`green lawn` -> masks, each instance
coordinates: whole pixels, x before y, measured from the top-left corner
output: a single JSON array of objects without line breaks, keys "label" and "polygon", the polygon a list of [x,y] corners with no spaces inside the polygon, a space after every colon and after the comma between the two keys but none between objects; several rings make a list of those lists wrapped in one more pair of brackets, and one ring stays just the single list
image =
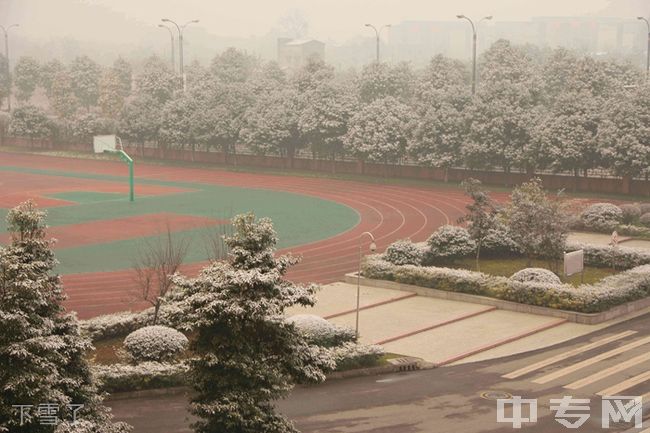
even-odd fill
[{"label": "green lawn", "polygon": [[[520,270],[528,267],[549,268],[548,263],[544,261],[533,261],[531,266],[527,266],[527,260],[524,258],[482,258],[480,261],[480,271],[487,274],[508,277]],[[605,277],[617,272],[610,268],[585,267],[584,276],[584,283],[589,284],[595,283]],[[455,262],[455,267],[475,271],[476,269],[476,261],[472,258],[466,258]],[[581,275],[577,274],[567,278],[561,277],[564,282],[578,287],[581,283]]]}]

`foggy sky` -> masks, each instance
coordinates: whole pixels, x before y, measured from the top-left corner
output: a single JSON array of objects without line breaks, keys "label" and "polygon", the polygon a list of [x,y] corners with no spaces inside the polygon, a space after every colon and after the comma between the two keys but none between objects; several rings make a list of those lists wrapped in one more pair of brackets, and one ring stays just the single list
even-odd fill
[{"label": "foggy sky", "polygon": [[[149,31],[164,16],[181,21],[200,19],[199,30],[213,35],[229,37],[243,37],[263,35],[281,27],[278,21],[292,11],[299,10],[309,23],[309,36],[329,41],[344,41],[357,36],[367,36],[368,29],[363,28],[364,23],[398,23],[405,20],[452,20],[459,12],[475,17],[491,14],[498,20],[526,20],[533,16],[570,16],[602,13],[613,0],[314,0],[124,0],[0,0],[0,23],[21,22],[20,33],[27,38],[68,37],[87,40],[124,42],[142,37],[141,31]],[[626,16],[650,13],[650,0],[617,0],[625,5],[610,7],[606,14],[613,16]]]}]

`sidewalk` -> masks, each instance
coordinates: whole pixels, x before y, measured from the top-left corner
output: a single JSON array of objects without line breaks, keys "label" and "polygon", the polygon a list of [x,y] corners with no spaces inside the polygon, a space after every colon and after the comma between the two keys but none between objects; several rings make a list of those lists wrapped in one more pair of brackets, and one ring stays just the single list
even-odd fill
[{"label": "sidewalk", "polygon": [[[457,364],[497,358],[547,347],[602,329],[615,322],[607,322],[593,326],[571,323],[552,317],[500,310],[477,304],[424,297],[397,290],[361,286],[359,322],[360,338],[363,343],[381,344],[387,352],[417,357],[440,365]],[[314,308],[291,308],[287,315],[302,314],[315,314],[326,318],[336,324],[354,328],[356,319],[356,285],[344,283],[333,283],[323,287],[322,291],[318,294],[319,302]]]}]

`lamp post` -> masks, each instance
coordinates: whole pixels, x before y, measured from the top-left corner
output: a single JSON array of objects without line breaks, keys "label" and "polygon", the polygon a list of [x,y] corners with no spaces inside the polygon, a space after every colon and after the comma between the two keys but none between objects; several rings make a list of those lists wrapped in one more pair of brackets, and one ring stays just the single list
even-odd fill
[{"label": "lamp post", "polygon": [[359,256],[357,278],[357,286],[356,305],[356,309],[355,332],[358,339],[359,335],[359,324],[360,302],[360,277],[361,271],[362,249],[362,241],[365,235],[371,238],[370,251],[372,252],[376,251],[376,247],[375,240],[374,236],[369,232],[365,232],[360,235],[359,240]]},{"label": "lamp post", "polygon": [[186,26],[192,23],[197,23],[200,21],[197,19],[189,21],[184,24],[179,26],[176,22],[166,18],[162,18],[162,22],[170,23],[175,25],[177,29],[179,36],[179,70],[181,78],[181,82],[183,91],[185,90],[184,65],[183,54],[183,31]]},{"label": "lamp post", "polygon": [[167,29],[170,35],[171,47],[171,64],[172,70],[174,73],[176,69],[175,64],[175,55],[174,38],[173,33],[171,28],[166,26],[162,24],[158,24],[158,27],[162,28]]},{"label": "lamp post", "polygon": [[646,63],[646,80],[648,81],[650,78],[650,21],[644,17],[640,16],[636,18],[645,22],[647,26],[648,33],[647,46],[647,51],[646,56],[647,54]]},{"label": "lamp post", "polygon": [[8,85],[8,94],[7,98],[8,104],[8,111],[11,111],[11,103],[12,83],[10,69],[9,54],[8,31],[13,27],[19,27],[19,24],[12,24],[5,28],[4,26],[0,25],[0,29],[2,29],[4,36],[5,46],[6,68],[7,77]]},{"label": "lamp post", "polygon": [[[477,34],[476,27],[473,21],[468,17],[464,15],[457,15],[457,19],[465,19],[471,24],[473,36],[473,50],[472,56],[473,60],[472,75],[472,95],[474,95],[476,91],[477,59]],[[478,21],[477,25],[481,22],[485,20],[490,20],[494,17],[490,16],[487,16]]]},{"label": "lamp post", "polygon": [[378,29],[373,25],[371,24],[365,24],[365,26],[371,28],[375,31],[376,37],[376,62],[379,63],[380,61],[380,39],[381,31],[385,28],[390,28],[391,26],[390,24],[384,25]]}]

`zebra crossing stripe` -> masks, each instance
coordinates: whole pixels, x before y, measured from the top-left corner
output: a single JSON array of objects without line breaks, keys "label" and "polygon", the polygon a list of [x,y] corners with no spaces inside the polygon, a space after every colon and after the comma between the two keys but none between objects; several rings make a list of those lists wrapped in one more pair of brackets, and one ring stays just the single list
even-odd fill
[{"label": "zebra crossing stripe", "polygon": [[611,367],[564,386],[564,388],[571,389],[578,389],[603,379],[646,361],[650,360],[650,352],[648,352],[632,358],[623,362],[617,364]]},{"label": "zebra crossing stripe", "polygon": [[[617,384],[603,390],[597,392],[597,395],[604,396],[611,396],[620,395],[621,392],[633,387],[650,379],[650,370],[643,373],[638,375],[637,375]],[[643,399],[645,401],[647,397],[645,395]]]},{"label": "zebra crossing stripe", "polygon": [[533,380],[534,383],[540,384],[544,384],[577,371],[581,369],[597,363],[603,360],[608,359],[632,349],[646,344],[650,342],[650,336],[640,339],[625,345],[577,363],[573,365],[556,371]]},{"label": "zebra crossing stripe", "polygon": [[597,341],[557,355],[543,360],[512,372],[502,376],[503,378],[514,379],[547,366],[580,354],[609,343],[627,337],[636,333],[636,331],[629,330],[624,332],[601,339]]}]

